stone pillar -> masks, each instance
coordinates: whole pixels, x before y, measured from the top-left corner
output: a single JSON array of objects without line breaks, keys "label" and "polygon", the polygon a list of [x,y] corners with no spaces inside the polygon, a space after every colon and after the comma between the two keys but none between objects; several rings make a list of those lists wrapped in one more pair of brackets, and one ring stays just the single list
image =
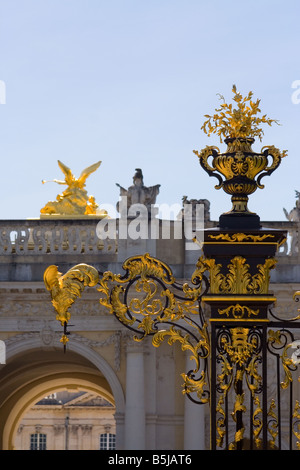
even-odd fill
[{"label": "stone pillar", "polygon": [[[203,201],[206,201],[209,205],[209,201],[205,200],[191,200],[189,204],[184,204],[184,225],[185,247],[184,278],[190,278],[194,272],[199,257],[203,255],[201,243],[202,245],[204,238],[204,226],[205,218],[204,205]],[[193,241],[196,236],[197,242]]]},{"label": "stone pillar", "polygon": [[124,450],[124,413],[116,412],[114,415],[116,426],[116,449],[119,450]]},{"label": "stone pillar", "polygon": [[129,337],[126,349],[127,354],[126,361],[126,397],[125,420],[125,450],[145,450],[145,420],[144,379],[144,360],[143,345],[140,343],[135,343],[133,339]]},{"label": "stone pillar", "polygon": [[[204,404],[200,405],[193,402],[186,396],[185,398],[184,415],[184,450],[205,450],[205,413],[206,405]],[[188,353],[186,363],[187,370],[191,369],[190,353]],[[196,400],[198,397],[192,397]]]},{"label": "stone pillar", "polygon": [[148,217],[148,213],[135,218],[121,219],[119,221],[118,255],[117,256],[118,262],[122,263],[129,257],[148,253],[152,256],[156,257],[156,246],[159,235],[159,220],[154,217],[151,222]]},{"label": "stone pillar", "polygon": [[201,405],[193,403],[188,397],[185,397],[184,420],[184,450],[205,450],[205,411],[206,405]]},{"label": "stone pillar", "polygon": [[148,449],[156,449],[157,417],[157,377],[156,360],[157,348],[153,347],[152,342],[152,337],[149,337],[143,340],[144,348],[144,365],[147,372],[145,375],[145,412],[147,417],[146,428],[146,440]]}]

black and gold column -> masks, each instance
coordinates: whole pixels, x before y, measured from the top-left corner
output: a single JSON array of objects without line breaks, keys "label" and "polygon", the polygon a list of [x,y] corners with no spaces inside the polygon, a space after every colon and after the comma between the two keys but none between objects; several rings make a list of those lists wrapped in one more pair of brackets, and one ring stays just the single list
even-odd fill
[{"label": "black and gold column", "polygon": [[269,289],[271,271],[276,265],[276,254],[279,247],[286,239],[285,235],[282,231],[260,229],[239,231],[237,226],[237,230],[224,230],[220,228],[205,231],[205,238],[203,250],[204,256],[202,261],[206,266],[209,273],[210,288],[208,293],[201,299],[211,307],[210,322],[219,321],[232,323],[241,321],[248,322],[262,322],[267,321],[267,314],[268,306],[277,300]]},{"label": "black and gold column", "polygon": [[244,98],[234,89],[234,100],[237,104],[237,110],[224,102],[214,116],[209,116],[202,129],[209,134],[216,133],[221,137],[225,137],[226,151],[222,153],[217,147],[207,147],[200,152],[195,152],[203,169],[210,175],[218,179],[217,189],[222,188],[226,193],[231,195],[232,207],[230,211],[220,216],[218,228],[205,230],[203,252],[203,257],[198,261],[197,270],[209,273],[209,291],[202,297],[202,301],[210,307],[211,343],[211,426],[212,448],[222,447],[227,449],[260,448],[267,448],[267,401],[266,397],[267,379],[267,365],[266,361],[268,308],[277,300],[269,289],[271,271],[276,267],[276,254],[279,247],[286,239],[286,232],[261,228],[259,216],[249,211],[247,204],[249,195],[258,189],[263,189],[262,178],[269,175],[278,167],[286,152],[281,152],[273,146],[263,147],[260,153],[253,152],[254,137],[261,139],[262,132],[260,124],[273,122],[264,116],[260,118],[256,117],[259,101],[252,103],[252,92]]},{"label": "black and gold column", "polygon": [[[210,287],[209,292],[201,298],[210,308],[211,342],[211,391],[217,391],[211,394],[212,448],[222,447],[239,450],[245,447],[245,422],[249,423],[247,431],[247,443],[253,448],[267,448],[266,430],[267,414],[266,390],[267,386],[267,363],[266,359],[268,316],[268,308],[277,300],[269,289],[270,274],[276,263],[275,255],[279,246],[285,239],[285,233],[273,230],[225,230],[221,229],[207,230],[205,234],[204,257],[200,261],[208,270]],[[230,422],[235,428],[235,435],[230,437]]]}]

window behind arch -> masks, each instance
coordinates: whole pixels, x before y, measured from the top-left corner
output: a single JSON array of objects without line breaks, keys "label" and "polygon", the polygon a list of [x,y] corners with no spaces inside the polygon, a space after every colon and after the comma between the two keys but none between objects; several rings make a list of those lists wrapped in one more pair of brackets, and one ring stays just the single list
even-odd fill
[{"label": "window behind arch", "polygon": [[100,450],[113,450],[115,449],[116,439],[116,435],[111,433],[104,433],[100,435]]},{"label": "window behind arch", "polygon": [[30,435],[30,450],[46,450],[46,434],[40,433],[35,433]]}]

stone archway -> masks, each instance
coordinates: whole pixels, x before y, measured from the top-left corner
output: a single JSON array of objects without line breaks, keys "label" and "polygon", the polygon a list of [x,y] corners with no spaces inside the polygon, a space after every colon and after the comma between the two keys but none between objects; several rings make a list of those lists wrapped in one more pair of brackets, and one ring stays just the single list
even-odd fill
[{"label": "stone archway", "polygon": [[[67,388],[71,389],[82,388],[89,390],[101,395],[116,406],[116,414],[122,416],[124,412],[124,398],[122,388],[115,373],[109,365],[101,356],[86,345],[73,341],[70,349],[66,355],[62,353],[61,344],[56,348],[46,348],[41,345],[39,338],[24,339],[13,343],[7,349],[7,364],[1,368],[0,385],[0,439],[2,450],[14,449],[14,437],[23,415],[36,401],[60,388]],[[117,445],[122,447],[122,425],[119,421],[117,433],[120,439]]]}]

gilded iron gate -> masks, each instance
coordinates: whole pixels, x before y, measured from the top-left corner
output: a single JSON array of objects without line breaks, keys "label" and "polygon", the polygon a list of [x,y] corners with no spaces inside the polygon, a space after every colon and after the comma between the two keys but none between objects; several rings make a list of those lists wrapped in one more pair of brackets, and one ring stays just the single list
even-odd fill
[{"label": "gilded iron gate", "polygon": [[[86,286],[98,285],[100,301],[120,322],[134,333],[134,339],[138,342],[151,335],[153,346],[158,347],[165,340],[171,345],[178,341],[183,351],[189,351],[193,366],[191,370],[183,372],[183,391],[197,406],[210,405],[211,449],[297,449],[300,445],[300,407],[297,393],[298,373],[297,366],[300,361],[300,325],[297,318],[289,321],[276,317],[269,307],[262,306],[257,303],[273,299],[266,295],[250,296],[235,296],[239,302],[232,306],[230,297],[228,307],[224,308],[225,294],[212,301],[211,286],[205,272],[206,264],[200,259],[191,283],[180,284],[175,280],[169,266],[146,254],[130,258],[124,264],[125,276],[117,275],[110,272],[100,273],[93,267],[81,264],[76,266],[63,275],[57,274],[53,278],[54,266],[49,267],[45,274],[46,287],[52,292],[52,301],[58,313],[57,318],[65,326],[62,341],[66,347],[68,339],[67,325],[70,318],[67,310]],[[217,303],[204,313],[205,302]]]},{"label": "gilded iron gate", "polygon": [[297,368],[298,361],[297,352],[300,342],[294,339],[299,337],[299,327],[292,322],[272,320],[266,325],[254,325],[249,328],[248,324],[241,322],[238,327],[230,328],[221,324],[214,325],[211,332],[212,337],[211,426],[212,449],[252,450],[261,449],[295,450],[300,448],[300,421],[299,396],[297,392],[297,384],[299,372]]},{"label": "gilded iron gate", "polygon": [[271,309],[276,299],[269,290],[270,272],[276,265],[276,253],[286,238],[286,232],[261,228],[259,216],[249,211],[247,206],[248,196],[258,188],[263,188],[261,180],[277,169],[286,153],[271,146],[263,147],[260,153],[253,152],[254,137],[262,137],[261,123],[271,124],[273,120],[257,116],[259,100],[253,103],[251,91],[244,99],[233,86],[236,109],[224,102],[213,116],[209,116],[202,129],[208,134],[215,133],[224,138],[228,149],[223,153],[216,147],[208,146],[200,152],[195,152],[203,169],[218,180],[217,189],[223,188],[226,193],[231,195],[232,209],[220,216],[218,228],[204,230],[202,252],[190,281],[181,284],[175,279],[169,266],[147,254],[133,256],[123,263],[124,274],[100,273],[91,266],[79,264],[64,274],[59,273],[56,266],[49,266],[44,275],[45,284],[51,295],[58,319],[64,327],[62,341],[65,347],[68,340],[67,324],[70,318],[69,308],[86,286],[98,286],[100,301],[125,327],[133,331],[135,340],[140,341],[150,335],[156,348],[165,340],[171,345],[177,341],[184,352],[188,350],[193,361],[193,369],[182,373],[184,385],[183,392],[199,405],[210,404],[211,449],[295,449],[300,447],[300,414],[297,389],[298,381],[297,365],[300,354],[300,342],[298,316],[291,320],[277,318]]}]

